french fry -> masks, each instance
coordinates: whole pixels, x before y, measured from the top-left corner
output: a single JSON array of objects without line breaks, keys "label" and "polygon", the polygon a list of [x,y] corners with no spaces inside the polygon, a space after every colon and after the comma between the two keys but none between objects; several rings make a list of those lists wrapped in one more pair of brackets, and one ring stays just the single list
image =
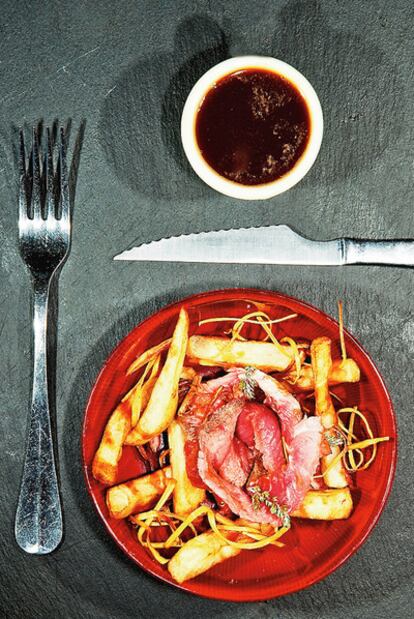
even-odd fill
[{"label": "french fry", "polygon": [[284,371],[292,364],[294,357],[292,349],[288,346],[279,348],[270,342],[251,341],[232,341],[228,338],[192,335],[189,339],[187,351],[187,355],[190,360],[201,365],[216,365],[224,367],[228,367],[235,366],[240,367],[253,366],[266,372],[275,371]]},{"label": "french fry", "polygon": [[[347,358],[343,360],[341,359],[334,360],[330,371],[328,375],[328,385],[332,386],[343,383],[354,383],[360,381],[360,371],[356,362],[353,359]],[[301,367],[301,372],[298,380],[296,380],[296,371],[289,372],[286,378],[289,382],[294,381],[295,388],[305,391],[310,391],[315,388],[314,375],[312,366],[305,366],[307,365]]]},{"label": "french fry", "polygon": [[112,487],[107,490],[106,499],[107,506],[111,517],[118,519],[125,518],[132,514],[144,511],[150,508],[162,494],[166,486],[167,482],[171,477],[171,467],[165,467],[151,474],[145,475],[121,484]]},{"label": "french fry", "polygon": [[[136,385],[123,399],[124,400],[130,401],[131,409],[131,428],[134,428],[138,421],[142,411],[144,410],[147,405],[154,386],[157,379],[157,373],[152,372],[149,378],[141,385],[141,378]],[[156,368],[155,365],[153,369],[157,371],[158,367],[158,363]]]},{"label": "french fry", "polygon": [[348,484],[347,474],[341,459],[339,459],[332,467],[331,463],[339,454],[342,449],[338,446],[332,446],[330,454],[322,457],[321,462],[321,472],[322,472],[324,481],[329,488],[345,488]]},{"label": "french fry", "polygon": [[157,380],[157,376],[154,376],[146,381],[142,387],[139,393],[132,403],[131,408],[131,428],[135,427],[139,419],[140,413],[146,408],[151,394]]},{"label": "french fry", "polygon": [[[313,340],[311,344],[311,358],[315,384],[315,414],[319,416],[323,427],[328,431],[338,423],[337,415],[329,392],[328,377],[332,367],[331,350],[331,340],[326,337],[321,337]],[[325,483],[330,488],[345,488],[348,484],[347,475],[341,460],[339,459],[334,466],[330,466],[332,462],[340,452],[340,447],[336,445],[332,445],[330,454],[321,458],[321,469]]]},{"label": "french fry", "polygon": [[360,372],[360,368],[354,360],[350,358],[343,359],[332,361],[332,368],[330,373],[328,377],[328,381],[329,385],[332,385],[344,383],[354,383],[359,382],[361,377]]},{"label": "french fry", "polygon": [[135,427],[126,437],[125,444],[132,445],[142,445],[165,430],[175,416],[178,399],[178,384],[183,367],[188,338],[189,320],[187,312],[182,308],[176,325],[166,359],[163,367],[152,391],[147,407]]},{"label": "french fry", "polygon": [[311,354],[312,368],[314,377],[315,401],[315,412],[321,419],[321,423],[325,429],[329,429],[337,423],[337,418],[336,414],[329,391],[328,378],[331,371],[332,364],[331,355],[331,340],[326,337],[320,337],[313,340],[311,344]]},{"label": "french fry", "polygon": [[98,449],[95,454],[92,466],[92,472],[95,479],[105,484],[110,485],[114,484],[116,480],[119,459],[121,458],[122,452],[122,446],[131,426],[130,422],[131,414],[130,408],[128,404],[123,401],[114,411],[111,415],[107,423]]},{"label": "french fry", "polygon": [[139,381],[123,398],[111,415],[107,423],[98,449],[93,460],[92,469],[93,476],[99,481],[107,485],[112,485],[116,482],[118,463],[122,454],[122,447],[127,436],[131,429],[131,422],[139,397],[141,402],[140,406],[145,405],[149,390],[150,385],[146,384],[143,390]]},{"label": "french fry", "polygon": [[181,373],[180,378],[180,379],[185,380],[193,380],[197,374],[194,368],[190,367],[184,366]]},{"label": "french fry", "polygon": [[328,521],[348,518],[352,512],[353,502],[350,490],[348,487],[345,488],[322,490],[312,490],[308,491],[301,505],[296,510],[291,513],[292,517],[303,518],[317,520],[324,520]]},{"label": "french fry", "polygon": [[174,419],[168,427],[168,437],[172,475],[176,482],[173,493],[173,498],[174,512],[180,515],[188,515],[202,502],[205,497],[205,490],[195,487],[191,482],[187,475],[184,451],[185,438],[181,424]]},{"label": "french fry", "polygon": [[239,548],[231,546],[219,537],[216,533],[211,531],[201,534],[185,543],[168,563],[168,570],[176,582],[181,583],[199,575],[227,559],[238,555],[241,551]]}]

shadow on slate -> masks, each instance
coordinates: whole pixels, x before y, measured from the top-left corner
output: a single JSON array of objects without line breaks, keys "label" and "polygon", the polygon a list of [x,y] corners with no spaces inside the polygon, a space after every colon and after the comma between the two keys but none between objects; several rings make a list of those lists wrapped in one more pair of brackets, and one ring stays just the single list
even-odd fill
[{"label": "shadow on slate", "polygon": [[[303,182],[309,184],[319,184],[322,173],[330,182],[354,176],[364,169],[370,169],[387,148],[398,140],[403,125],[402,110],[394,94],[404,88],[396,67],[383,51],[372,42],[351,32],[332,25],[317,1],[290,1],[275,17],[273,41],[268,49],[260,49],[261,53],[285,60],[303,72],[315,87],[324,110],[325,130],[319,168],[321,174],[310,174]],[[191,88],[203,73],[217,63],[229,57],[229,37],[210,17],[199,15],[184,21],[178,26],[173,51],[142,59],[123,73],[103,105],[100,121],[100,138],[108,160],[119,178],[127,183],[131,188],[149,196],[188,199],[194,199],[207,195],[209,191],[191,170],[181,146],[180,122],[183,105]]]},{"label": "shadow on slate", "polygon": [[[117,562],[127,567],[131,578],[145,579],[153,595],[157,587],[162,593],[165,605],[177,598],[178,592],[172,588],[161,584],[138,568],[116,545],[105,530],[94,508],[84,483],[81,459],[81,429],[84,412],[91,389],[104,362],[115,347],[129,331],[145,318],[166,305],[192,294],[200,292],[198,283],[178,289],[173,293],[157,296],[121,317],[110,326],[85,359],[73,383],[64,420],[62,453],[65,461],[65,470],[69,480],[79,516],[86,523],[91,536],[103,543]],[[384,536],[385,520],[398,528],[403,525],[401,514],[396,512],[396,506],[400,503],[402,490],[399,486],[400,466],[398,466],[396,482],[390,499],[389,512],[382,517],[379,528],[373,531],[369,546],[332,575],[315,586],[289,596],[272,601],[272,606],[262,606],[263,610],[296,610],[301,613],[315,611],[325,605],[331,608],[347,608],[351,597],[358,605],[361,600],[374,603],[380,597],[389,596],[396,590],[408,584],[413,576],[409,553],[405,552],[403,559],[398,548],[390,547]],[[199,599],[193,597],[180,595],[180,616],[188,616],[195,603],[201,603],[203,609],[202,616],[209,616],[213,613],[221,614],[228,605],[224,603]],[[125,604],[125,611],[135,603],[131,593],[128,603],[122,597],[114,598],[113,591],[102,589],[100,596],[101,609],[116,612]],[[371,290],[355,286],[347,292],[353,296],[363,296],[367,308],[373,301]],[[390,550],[390,563],[384,565],[374,560],[376,555],[376,542],[379,546],[380,557]],[[304,295],[314,288],[314,281],[310,275],[301,282],[301,288]],[[96,603],[95,591],[82,586],[80,581],[79,586],[83,594]],[[215,282],[210,288],[218,289],[228,287],[229,281]],[[355,569],[355,561],[359,563],[358,571],[361,577],[357,581],[353,576]],[[126,574],[121,570],[114,578],[124,581]],[[92,561],[100,562],[102,558],[89,555]],[[83,528],[81,524],[76,523],[77,530]],[[401,321],[405,310],[401,307]],[[61,552],[65,552],[64,545]]]},{"label": "shadow on slate", "polygon": [[177,29],[173,51],[142,59],[123,73],[112,91],[105,100],[100,116],[100,139],[109,162],[120,179],[128,184],[131,188],[151,197],[167,197],[173,199],[194,199],[208,194],[209,190],[197,177],[190,168],[181,145],[180,130],[181,113],[186,99],[193,85],[208,69],[229,56],[227,39],[217,24],[206,16],[196,16],[182,22]]},{"label": "shadow on slate", "polygon": [[276,19],[280,23],[271,48],[272,55],[285,61],[297,68],[310,80],[319,96],[324,114],[324,136],[317,174],[311,174],[302,182],[320,185],[322,173],[330,182],[357,175],[362,170],[370,170],[377,159],[381,157],[387,148],[394,145],[398,139],[404,126],[403,109],[396,94],[404,91],[404,85],[399,76],[398,69],[386,53],[367,38],[363,38],[349,30],[341,30],[341,24],[333,25],[317,0],[295,0],[287,3]]}]

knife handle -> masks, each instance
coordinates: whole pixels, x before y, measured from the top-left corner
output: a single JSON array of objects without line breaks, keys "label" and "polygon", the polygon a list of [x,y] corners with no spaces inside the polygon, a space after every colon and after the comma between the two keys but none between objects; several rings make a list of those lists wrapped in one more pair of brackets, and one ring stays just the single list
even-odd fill
[{"label": "knife handle", "polygon": [[378,264],[408,266],[414,266],[414,240],[392,240],[388,241],[344,239],[344,243],[343,247],[344,253],[344,264]]}]

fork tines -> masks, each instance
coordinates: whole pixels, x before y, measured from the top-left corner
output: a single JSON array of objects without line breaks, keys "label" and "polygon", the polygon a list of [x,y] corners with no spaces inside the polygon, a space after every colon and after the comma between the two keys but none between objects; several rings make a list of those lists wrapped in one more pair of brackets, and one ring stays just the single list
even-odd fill
[{"label": "fork tines", "polygon": [[29,154],[26,153],[24,130],[20,129],[20,144],[19,161],[20,179],[19,202],[19,218],[40,219],[46,220],[50,218],[61,220],[69,220],[70,215],[66,153],[66,141],[64,128],[60,128],[60,139],[56,167],[54,167],[53,157],[55,146],[54,131],[46,128],[46,144],[43,148],[41,143],[42,133],[41,129],[32,128],[32,146]]}]

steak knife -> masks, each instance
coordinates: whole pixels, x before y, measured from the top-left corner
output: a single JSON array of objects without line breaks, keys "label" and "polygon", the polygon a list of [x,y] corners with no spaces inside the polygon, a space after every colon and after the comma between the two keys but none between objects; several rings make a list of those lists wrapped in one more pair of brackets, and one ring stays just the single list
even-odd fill
[{"label": "steak knife", "polygon": [[414,240],[362,240],[343,238],[325,241],[315,241],[304,237],[285,225],[225,230],[196,233],[167,238],[140,245],[115,256],[114,260],[172,262],[209,263],[257,264],[333,266],[355,264],[414,266]]}]

